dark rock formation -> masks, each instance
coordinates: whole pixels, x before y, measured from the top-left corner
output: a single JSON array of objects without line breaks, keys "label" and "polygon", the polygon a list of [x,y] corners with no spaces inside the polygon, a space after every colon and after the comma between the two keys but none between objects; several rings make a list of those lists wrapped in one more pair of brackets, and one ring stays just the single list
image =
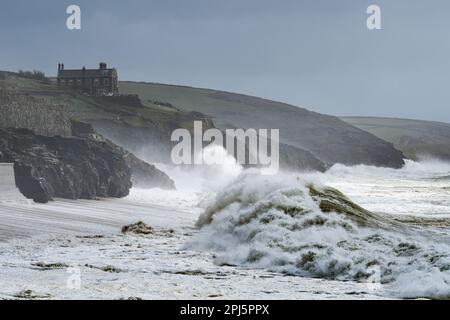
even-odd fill
[{"label": "dark rock formation", "polygon": [[31,130],[19,129],[8,129],[0,128],[0,162],[14,163],[17,187],[27,197],[39,202],[45,203],[55,197],[74,199],[94,199],[98,197],[122,197],[127,196],[132,185],[131,180],[131,171],[124,158],[120,149],[109,143],[87,139],[77,138],[47,137],[36,135]]},{"label": "dark rock formation", "polygon": [[156,187],[164,189],[174,189],[175,187],[174,181],[169,178],[165,173],[159,170],[153,165],[145,162],[123,148],[116,145],[114,143],[100,135],[95,131],[91,124],[82,122],[80,121],[72,120],[72,134],[75,136],[96,141],[100,141],[109,144],[122,154],[127,164],[131,169],[133,187],[146,188],[154,188]]},{"label": "dark rock formation", "polygon": [[148,225],[141,221],[138,222],[134,224],[123,226],[121,231],[125,234],[129,233],[140,234],[149,234],[153,232],[153,231],[152,227]]},{"label": "dark rock formation", "polygon": [[138,158],[133,154],[129,152],[124,153],[124,158],[127,164],[131,168],[132,176],[132,182],[134,187],[143,188],[152,188],[171,189],[175,189],[174,181],[169,178],[165,173],[159,170],[153,165],[145,162]]},{"label": "dark rock formation", "polygon": [[54,194],[54,190],[44,177],[40,177],[38,173],[35,172],[32,165],[22,164],[24,163],[15,162],[14,168],[16,184],[23,195],[28,199],[32,199],[36,202],[41,203],[46,203],[51,200]]}]

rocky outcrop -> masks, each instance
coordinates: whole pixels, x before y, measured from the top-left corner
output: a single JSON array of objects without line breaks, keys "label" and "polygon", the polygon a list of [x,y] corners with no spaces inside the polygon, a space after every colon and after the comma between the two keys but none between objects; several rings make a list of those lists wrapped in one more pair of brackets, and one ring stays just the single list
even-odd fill
[{"label": "rocky outcrop", "polygon": [[55,197],[74,199],[94,199],[98,197],[122,197],[127,196],[132,185],[131,180],[131,171],[124,158],[120,149],[109,143],[76,137],[71,138],[55,137],[47,137],[34,134],[32,131],[23,129],[8,129],[0,128],[0,162],[14,163],[17,187],[27,197],[35,201],[44,203]]},{"label": "rocky outcrop", "polygon": [[127,164],[131,169],[132,175],[132,179],[133,187],[148,189],[149,188],[175,189],[175,184],[173,180],[168,177],[165,173],[159,170],[153,165],[143,161],[130,152],[126,152],[124,155],[124,158]]},{"label": "rocky outcrop", "polygon": [[138,222],[134,224],[123,226],[121,230],[123,234],[131,233],[136,234],[149,234],[153,232],[153,228],[149,225],[148,225],[141,221]]},{"label": "rocky outcrop", "polygon": [[117,152],[121,153],[130,169],[131,169],[132,181],[134,187],[143,188],[152,188],[175,189],[175,185],[173,180],[171,180],[169,176],[163,172],[159,170],[153,165],[141,160],[132,153],[117,145],[97,133],[94,129],[91,124],[79,121],[72,120],[72,134],[78,137],[106,143],[115,148]]}]

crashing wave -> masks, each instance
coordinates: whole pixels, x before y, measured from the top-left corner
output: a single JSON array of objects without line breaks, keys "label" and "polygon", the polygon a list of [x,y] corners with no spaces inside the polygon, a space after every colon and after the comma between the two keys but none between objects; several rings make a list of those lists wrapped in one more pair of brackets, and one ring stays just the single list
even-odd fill
[{"label": "crashing wave", "polygon": [[202,228],[202,232],[192,244],[195,248],[211,249],[215,251],[215,263],[260,268],[299,276],[358,281],[373,281],[375,274],[379,283],[392,295],[400,297],[450,297],[450,240],[439,234],[424,234],[407,225],[395,221],[382,215],[373,213],[358,206],[337,190],[321,186],[292,176],[282,175],[268,177],[245,171],[216,197],[212,203],[199,218],[197,226]]}]

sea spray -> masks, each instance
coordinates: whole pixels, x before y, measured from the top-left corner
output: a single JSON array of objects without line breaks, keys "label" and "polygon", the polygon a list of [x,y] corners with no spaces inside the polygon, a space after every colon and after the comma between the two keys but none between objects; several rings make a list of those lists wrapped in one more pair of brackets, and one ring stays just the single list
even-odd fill
[{"label": "sea spray", "polygon": [[323,174],[315,174],[326,184],[332,186],[349,195],[357,203],[372,211],[381,212],[394,216],[412,216],[424,218],[450,218],[450,185],[448,177],[450,176],[450,163],[437,160],[428,160],[424,162],[416,162],[409,160],[405,160],[405,166],[400,169],[383,168],[364,165],[346,166],[338,163]]},{"label": "sea spray", "polygon": [[215,263],[219,265],[233,265],[254,268],[261,268],[293,275],[341,280],[366,281],[373,275],[374,268],[379,271],[379,280],[388,294],[399,297],[450,297],[450,245],[448,237],[436,234],[428,235],[412,230],[408,231],[375,214],[367,217],[367,220],[379,219],[379,226],[360,223],[347,214],[331,210],[322,210],[320,201],[311,192],[311,185],[315,183],[318,191],[324,188],[316,181],[307,181],[292,175],[281,174],[271,177],[260,176],[255,170],[246,170],[218,194],[198,220],[197,225],[202,228],[201,233],[188,245],[193,248],[214,250],[215,254]]},{"label": "sea spray", "polygon": [[133,188],[127,198],[128,200],[138,202],[167,206],[182,210],[189,209],[195,209],[199,207],[204,207],[211,198],[226,185],[235,179],[241,173],[242,168],[233,157],[229,155],[223,147],[215,145],[210,145],[202,150],[202,157],[212,164],[205,163],[201,165],[191,166],[175,166],[158,163],[154,164],[158,169],[166,173],[172,179],[176,182],[176,190],[165,190],[154,188],[149,192],[143,189]]},{"label": "sea spray", "polygon": [[399,179],[403,178],[416,179],[446,176],[450,175],[450,162],[446,162],[438,159],[429,159],[419,162],[405,159],[405,164],[402,168],[398,169],[379,167],[364,165],[347,166],[342,164],[335,164],[328,170],[327,175],[343,176],[350,175],[354,176],[379,177],[388,177]]}]

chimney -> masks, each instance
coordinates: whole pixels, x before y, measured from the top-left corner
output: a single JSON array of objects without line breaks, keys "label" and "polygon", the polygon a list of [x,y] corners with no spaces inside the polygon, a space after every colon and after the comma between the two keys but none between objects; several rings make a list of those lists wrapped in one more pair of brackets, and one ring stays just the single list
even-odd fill
[{"label": "chimney", "polygon": [[61,66],[61,70],[64,70],[64,64],[62,62]]},{"label": "chimney", "polygon": [[107,68],[107,64],[103,62],[100,62],[99,67],[100,70],[106,70]]},{"label": "chimney", "polygon": [[62,70],[61,69],[61,65],[62,64],[58,63],[58,71]]}]

